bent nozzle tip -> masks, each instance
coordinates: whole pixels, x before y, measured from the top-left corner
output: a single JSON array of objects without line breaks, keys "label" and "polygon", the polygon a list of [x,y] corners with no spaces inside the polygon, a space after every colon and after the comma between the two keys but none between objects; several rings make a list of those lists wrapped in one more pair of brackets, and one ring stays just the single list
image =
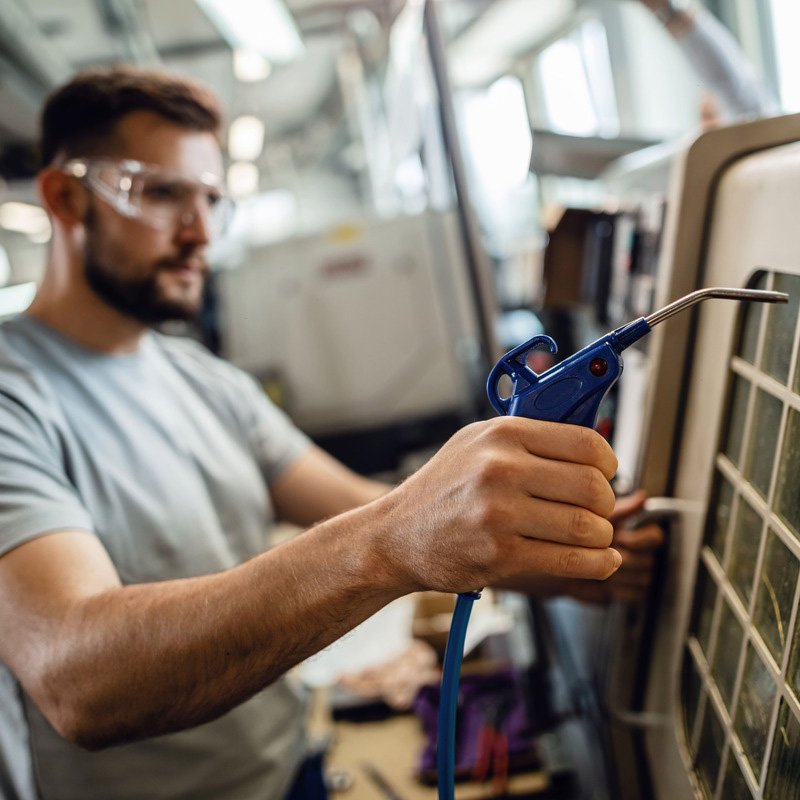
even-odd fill
[{"label": "bent nozzle tip", "polygon": [[648,324],[652,327],[685,309],[701,301],[712,298],[777,303],[788,303],[789,295],[783,292],[763,290],[714,287],[695,291],[675,301],[645,318]]}]

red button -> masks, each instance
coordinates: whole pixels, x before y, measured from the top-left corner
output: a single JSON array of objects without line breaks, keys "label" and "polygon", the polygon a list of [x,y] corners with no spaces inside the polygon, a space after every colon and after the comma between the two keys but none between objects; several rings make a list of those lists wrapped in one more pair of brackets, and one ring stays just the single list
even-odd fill
[{"label": "red button", "polygon": [[608,369],[608,364],[606,360],[598,357],[593,359],[590,363],[589,368],[590,372],[595,376],[600,377],[606,374]]}]

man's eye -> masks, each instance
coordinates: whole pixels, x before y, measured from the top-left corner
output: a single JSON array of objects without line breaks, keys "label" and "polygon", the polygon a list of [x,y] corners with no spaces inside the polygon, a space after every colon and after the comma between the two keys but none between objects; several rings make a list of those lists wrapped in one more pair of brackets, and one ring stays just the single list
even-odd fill
[{"label": "man's eye", "polygon": [[155,200],[181,202],[187,197],[188,192],[188,188],[184,185],[177,183],[166,183],[150,182],[144,186],[144,193],[148,198]]},{"label": "man's eye", "polygon": [[206,199],[209,207],[212,208],[218,204],[223,196],[218,192],[207,192]]}]

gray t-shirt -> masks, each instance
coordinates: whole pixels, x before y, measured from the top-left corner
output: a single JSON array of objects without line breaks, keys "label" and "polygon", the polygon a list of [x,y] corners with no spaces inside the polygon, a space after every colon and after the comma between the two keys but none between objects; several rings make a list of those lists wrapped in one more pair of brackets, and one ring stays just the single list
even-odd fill
[{"label": "gray t-shirt", "polygon": [[[253,379],[191,341],[150,333],[134,355],[106,356],[86,349],[31,317],[22,316],[0,325],[0,554],[53,529],[80,529],[94,533],[109,553],[124,585],[202,575],[228,569],[264,551],[273,514],[267,487],[308,445],[308,440],[269,402]],[[21,787],[32,774],[40,800],[146,800],[186,798],[193,800],[264,800],[282,798],[303,755],[304,698],[288,681],[282,679],[214,722],[181,732],[89,754],[59,737],[0,661],[0,789],[11,781]]]}]

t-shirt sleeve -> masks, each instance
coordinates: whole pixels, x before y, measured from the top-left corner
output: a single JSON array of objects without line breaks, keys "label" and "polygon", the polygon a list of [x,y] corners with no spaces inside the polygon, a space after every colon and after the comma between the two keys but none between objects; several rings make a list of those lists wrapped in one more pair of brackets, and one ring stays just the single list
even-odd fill
[{"label": "t-shirt sleeve", "polygon": [[239,371],[239,381],[241,385],[242,397],[246,402],[242,403],[244,432],[249,445],[254,453],[262,473],[267,483],[274,481],[282,473],[311,445],[310,439],[296,427],[284,412],[275,406],[255,379],[246,373]]},{"label": "t-shirt sleeve", "polygon": [[272,402],[256,379],[252,375],[226,360],[212,354],[197,342],[181,338],[163,337],[158,340],[172,361],[190,383],[230,420],[232,430],[242,436],[245,446],[253,455],[266,482],[270,483],[282,474],[311,444],[310,439],[294,425],[287,415]]},{"label": "t-shirt sleeve", "polygon": [[93,530],[92,519],[69,480],[54,432],[48,430],[30,409],[11,396],[0,391],[0,555],[33,538],[55,530],[72,529]]}]

